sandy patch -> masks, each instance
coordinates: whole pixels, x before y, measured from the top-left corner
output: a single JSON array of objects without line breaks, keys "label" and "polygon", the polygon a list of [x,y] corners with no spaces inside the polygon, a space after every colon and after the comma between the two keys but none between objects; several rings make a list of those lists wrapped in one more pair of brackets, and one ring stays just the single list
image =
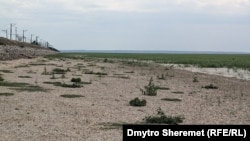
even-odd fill
[{"label": "sandy patch", "polygon": [[250,71],[248,70],[237,68],[204,68],[193,66],[191,65],[187,66],[180,64],[162,64],[163,66],[172,67],[177,68],[175,69],[187,70],[193,72],[204,73],[206,74],[217,75],[221,76],[234,78],[246,80],[250,80]]}]

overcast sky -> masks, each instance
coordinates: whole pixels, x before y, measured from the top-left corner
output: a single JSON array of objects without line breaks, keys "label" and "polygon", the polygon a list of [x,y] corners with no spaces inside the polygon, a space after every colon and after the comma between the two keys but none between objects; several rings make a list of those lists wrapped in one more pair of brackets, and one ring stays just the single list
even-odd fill
[{"label": "overcast sky", "polygon": [[[26,36],[30,37],[30,34],[38,35],[40,39],[48,41],[56,48],[60,50],[156,50],[179,51],[227,51],[250,52],[250,0],[0,0],[0,29],[10,29],[9,23],[15,23],[20,35],[23,29],[27,29]],[[1,36],[5,36],[5,33],[1,31]]]}]

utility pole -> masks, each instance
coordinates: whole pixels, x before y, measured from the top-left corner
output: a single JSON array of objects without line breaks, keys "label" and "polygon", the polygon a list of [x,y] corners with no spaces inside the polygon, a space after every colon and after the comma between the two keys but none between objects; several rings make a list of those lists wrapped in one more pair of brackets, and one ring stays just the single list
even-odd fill
[{"label": "utility pole", "polygon": [[6,33],[6,38],[8,38],[8,30],[7,29],[5,30],[1,30]]},{"label": "utility pole", "polygon": [[10,25],[10,40],[12,40],[12,27],[16,25],[12,23]]},{"label": "utility pole", "polygon": [[18,37],[17,32],[17,27],[15,27],[15,40],[17,40],[17,35]]},{"label": "utility pole", "polygon": [[31,34],[31,38],[30,42],[31,44],[33,40],[32,39],[32,38],[34,34]]},{"label": "utility pole", "polygon": [[39,36],[36,36],[36,43],[38,43],[38,40]]},{"label": "utility pole", "polygon": [[23,30],[23,43],[25,38],[24,33],[28,30]]}]

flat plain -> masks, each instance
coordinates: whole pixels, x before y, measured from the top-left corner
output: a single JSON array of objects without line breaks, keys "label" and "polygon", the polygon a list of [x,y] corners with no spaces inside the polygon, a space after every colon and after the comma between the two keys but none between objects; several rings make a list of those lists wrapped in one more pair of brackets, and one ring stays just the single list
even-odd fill
[{"label": "flat plain", "polygon": [[[189,64],[196,65],[202,67],[199,62],[203,61],[206,67],[218,67],[241,68],[248,70],[250,66],[248,60],[243,60],[250,57],[246,55],[225,55],[226,57],[217,56],[212,59],[213,55],[208,56],[204,55],[190,57],[189,63],[185,63],[185,55],[166,58],[162,55],[154,55],[155,59],[150,55],[135,55],[133,54],[128,57],[123,57],[127,54],[118,57],[114,54],[61,54],[57,55],[32,59],[24,59],[9,61],[1,61],[0,66],[0,105],[1,109],[0,114],[0,136],[1,140],[80,140],[89,141],[96,140],[104,141],[108,140],[117,141],[122,140],[122,124],[145,124],[145,117],[156,116],[159,107],[166,116],[177,117],[181,117],[184,121],[178,124],[250,124],[250,81],[247,80],[195,72],[179,69],[174,66],[165,66],[160,63]],[[157,89],[157,95],[153,96],[145,95],[146,88],[149,84],[151,77],[154,85]],[[146,100],[146,105],[134,107],[130,105],[130,101],[136,98]]]}]

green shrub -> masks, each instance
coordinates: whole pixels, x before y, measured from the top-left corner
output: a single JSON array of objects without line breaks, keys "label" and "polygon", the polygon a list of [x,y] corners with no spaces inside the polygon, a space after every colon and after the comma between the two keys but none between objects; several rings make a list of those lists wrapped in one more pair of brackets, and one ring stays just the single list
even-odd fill
[{"label": "green shrub", "polygon": [[147,122],[145,123],[156,123],[161,124],[159,123],[169,124],[176,125],[180,123],[182,123],[184,118],[180,116],[176,116],[174,117],[170,116],[166,116],[164,112],[160,109],[162,108],[158,108],[157,111],[157,116],[148,116],[143,119]]},{"label": "green shrub", "polygon": [[157,91],[158,87],[155,86],[153,82],[153,78],[151,76],[151,78],[148,85],[144,87],[146,89],[144,90],[141,89],[141,90],[144,95],[151,96],[156,96],[157,95]]},{"label": "green shrub", "polygon": [[129,102],[131,106],[146,106],[146,100],[144,99],[140,100],[137,96],[136,98],[132,100]]},{"label": "green shrub", "polygon": [[218,89],[218,87],[213,85],[214,84],[210,84],[210,85],[203,86],[202,88],[209,89]]},{"label": "green shrub", "polygon": [[81,82],[81,78],[73,78],[72,77],[71,82],[77,83],[80,83]]}]

